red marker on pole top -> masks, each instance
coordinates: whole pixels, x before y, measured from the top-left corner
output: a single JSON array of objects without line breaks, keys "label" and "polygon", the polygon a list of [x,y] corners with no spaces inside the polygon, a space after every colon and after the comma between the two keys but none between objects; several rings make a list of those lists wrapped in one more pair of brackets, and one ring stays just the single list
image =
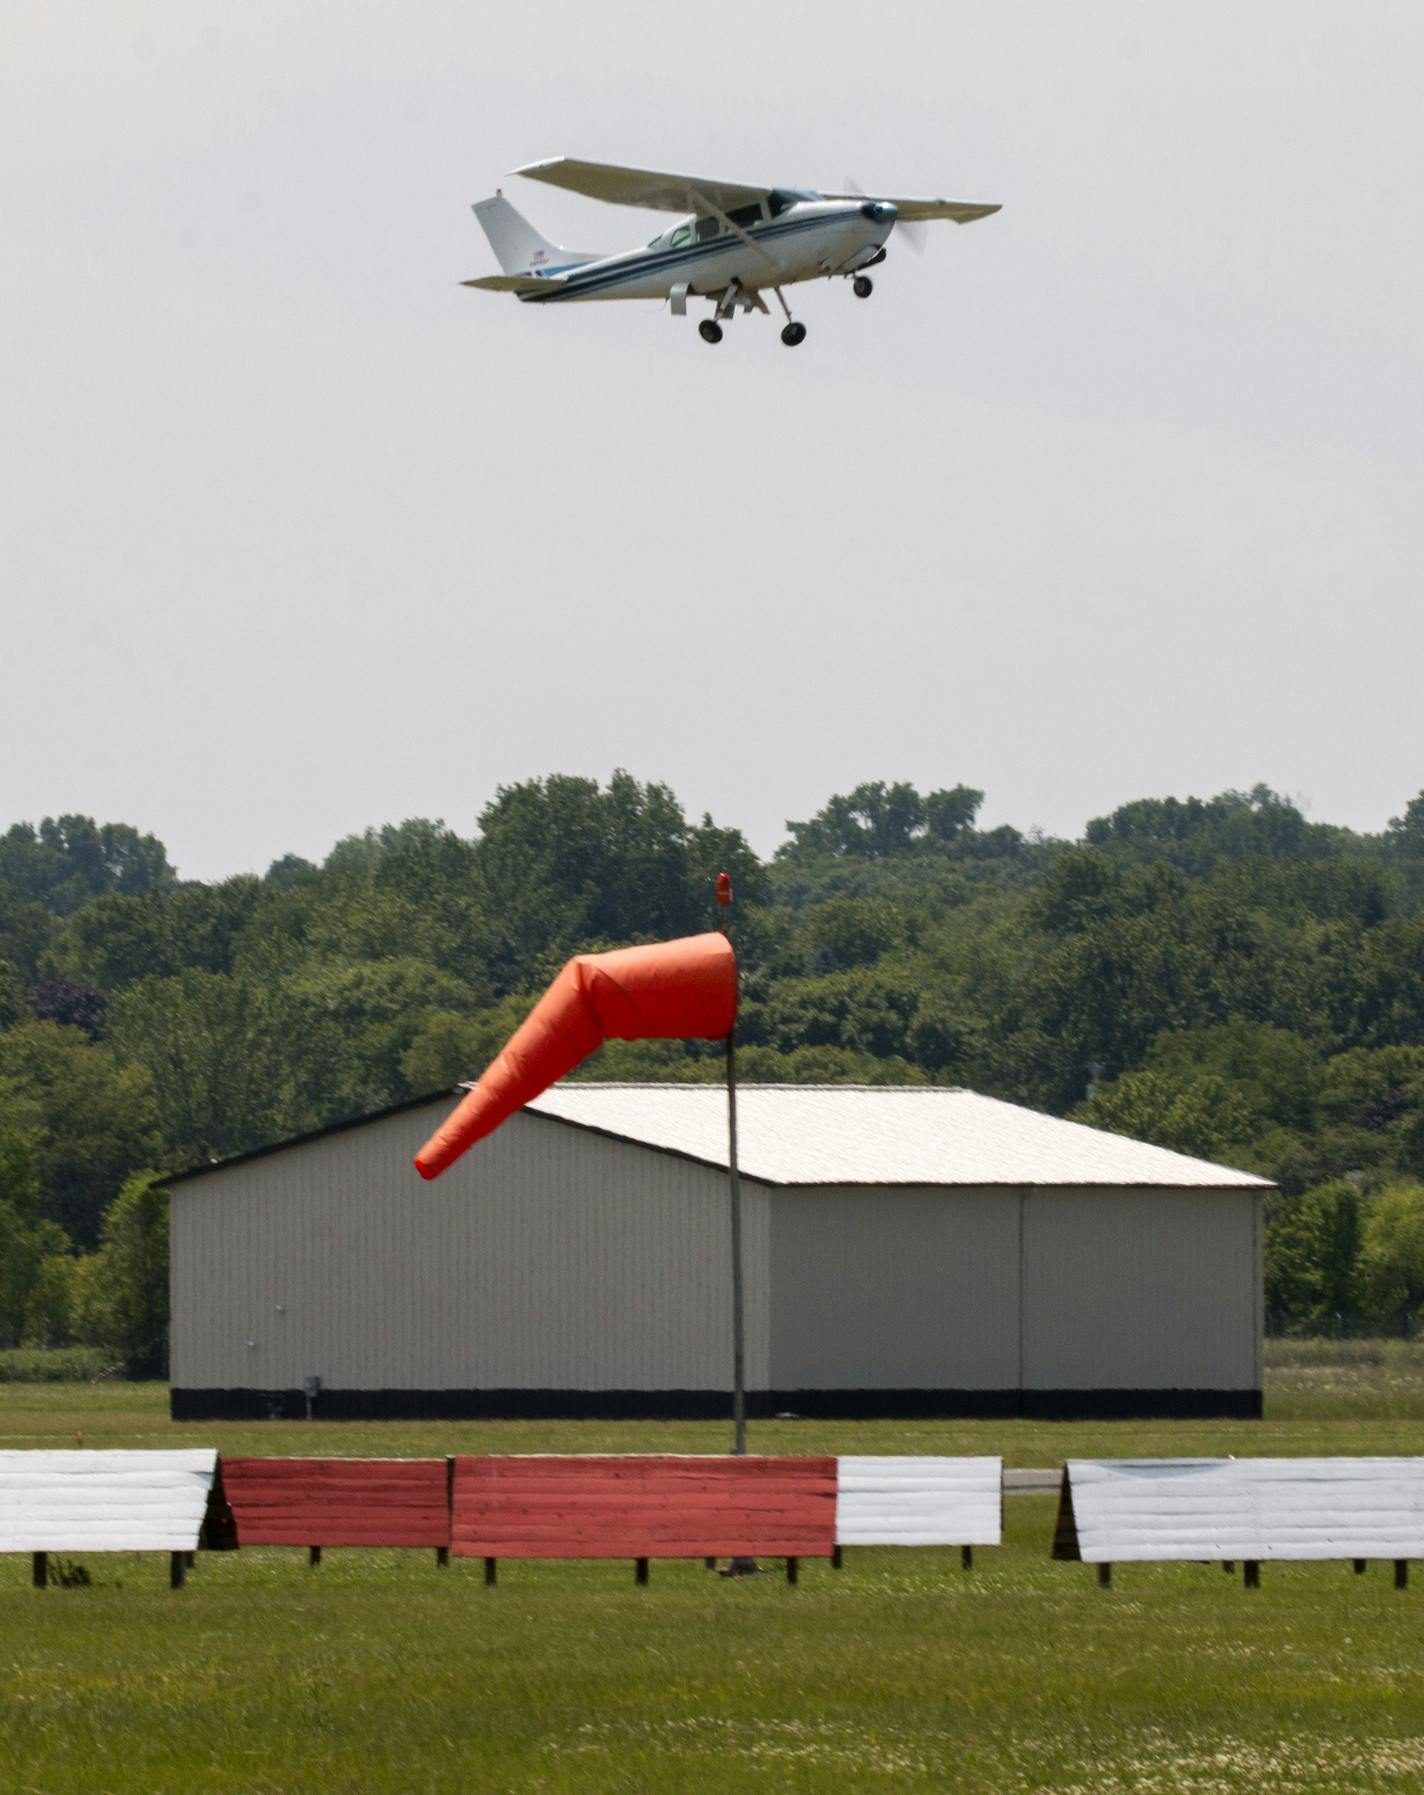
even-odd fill
[{"label": "red marker on pole top", "polygon": [[730,875],[724,871],[718,874],[716,880],[716,901],[722,905],[731,905],[733,901],[733,893]]}]

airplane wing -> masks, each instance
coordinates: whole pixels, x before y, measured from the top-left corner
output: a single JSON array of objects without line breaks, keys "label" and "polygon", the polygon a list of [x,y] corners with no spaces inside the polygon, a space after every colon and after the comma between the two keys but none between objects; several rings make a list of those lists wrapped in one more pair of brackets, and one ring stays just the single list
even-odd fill
[{"label": "airplane wing", "polygon": [[461,286],[493,291],[518,293],[567,284],[567,276],[505,275],[501,274],[462,281]]},{"label": "airplane wing", "polygon": [[902,223],[946,219],[959,223],[967,223],[994,214],[1003,208],[999,203],[954,202],[943,199],[924,199],[856,193],[825,193],[821,197],[830,200],[856,200],[875,199],[884,200],[896,206]]},{"label": "airplane wing", "polygon": [[512,171],[517,175],[549,183],[598,200],[621,205],[644,207],[664,212],[685,212],[699,209],[696,195],[707,199],[723,211],[764,200],[772,191],[771,186],[757,186],[561,157],[533,163]]}]

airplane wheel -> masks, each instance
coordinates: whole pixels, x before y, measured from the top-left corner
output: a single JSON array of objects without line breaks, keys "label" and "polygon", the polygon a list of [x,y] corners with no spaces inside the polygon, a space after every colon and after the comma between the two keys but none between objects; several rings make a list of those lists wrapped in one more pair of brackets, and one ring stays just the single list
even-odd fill
[{"label": "airplane wheel", "polygon": [[700,322],[698,327],[701,338],[710,344],[716,344],[722,341],[724,332],[721,325],[714,319],[707,319]]},{"label": "airplane wheel", "polygon": [[804,324],[792,321],[786,325],[781,334],[781,339],[784,344],[790,347],[798,346],[805,340],[807,332]]},{"label": "airplane wheel", "polygon": [[874,289],[874,282],[867,275],[857,275],[853,281],[853,291],[856,297],[863,299],[870,297]]}]

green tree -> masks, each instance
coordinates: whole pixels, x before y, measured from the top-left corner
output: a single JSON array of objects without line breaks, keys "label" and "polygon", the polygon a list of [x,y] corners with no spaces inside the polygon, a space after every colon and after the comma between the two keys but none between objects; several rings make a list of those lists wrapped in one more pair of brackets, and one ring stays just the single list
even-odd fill
[{"label": "green tree", "polygon": [[1320,1163],[1332,1175],[1352,1172],[1383,1173],[1393,1169],[1424,1177],[1424,1047],[1397,1046],[1374,1049],[1356,1048],[1327,1060],[1319,1100],[1320,1127],[1316,1145]]},{"label": "green tree", "polygon": [[515,995],[473,1015],[440,1009],[427,1014],[401,1055],[401,1073],[406,1089],[413,1095],[436,1092],[479,1077],[527,1015],[535,1000],[533,996]]},{"label": "green tree", "polygon": [[15,823],[0,839],[0,881],[56,914],[67,914],[105,892],[136,893],[172,882],[173,874],[162,845],[155,837],[142,835],[128,824],[96,824],[93,818],[71,815],[44,819],[37,830],[28,823]]},{"label": "green tree", "polygon": [[1111,1132],[1146,1141],[1201,1159],[1216,1161],[1232,1158],[1234,1149],[1251,1139],[1255,1119],[1248,1103],[1226,1078],[1214,1072],[1178,1072],[1150,1070],[1132,1071],[1095,1090],[1093,1095],[1071,1112],[1072,1119]]},{"label": "green tree", "polygon": [[8,960],[0,958],[0,1030],[18,1022],[28,1009],[27,992],[15,966]]},{"label": "green tree", "polygon": [[1085,838],[1091,846],[1129,860],[1167,862],[1197,875],[1208,871],[1221,859],[1257,855],[1302,858],[1331,852],[1335,842],[1330,830],[1308,823],[1297,806],[1261,783],[1248,792],[1228,791],[1208,800],[1144,799],[1126,804],[1108,816],[1089,821]]},{"label": "green tree", "polygon": [[737,832],[718,828],[708,819],[691,830],[673,793],[662,784],[643,785],[620,769],[602,790],[594,780],[557,775],[501,789],[481,814],[476,861],[498,989],[506,991],[543,981],[573,952],[695,933],[715,925],[712,878],[721,869],[731,873],[739,904],[756,903],[764,893],[760,866]]},{"label": "green tree", "polygon": [[1424,1184],[1416,1180],[1392,1180],[1372,1196],[1365,1210],[1361,1246],[1361,1285],[1370,1309],[1381,1321],[1394,1322],[1405,1311],[1417,1311],[1424,1303]]},{"label": "green tree", "polygon": [[1355,1314],[1360,1296],[1361,1206],[1358,1192],[1350,1182],[1335,1181],[1280,1200],[1265,1236],[1265,1298],[1268,1314],[1277,1321],[1318,1322]]},{"label": "green tree", "polygon": [[[144,980],[118,996],[109,1010],[109,1043],[145,1074],[156,1097],[161,1136],[170,1165],[184,1166],[222,1157],[295,1133],[324,1119],[304,1110],[298,1096],[298,1056],[313,1046],[298,1036],[294,1006],[283,987],[192,969],[177,976]],[[139,1163],[153,1163],[156,1155],[150,1151]]]},{"label": "green tree", "polygon": [[[72,1253],[53,1246],[38,1260],[25,1302],[22,1343],[27,1346],[53,1348],[73,1343],[75,1273],[80,1262]],[[43,1224],[63,1241],[62,1233],[51,1224]]]},{"label": "green tree", "polygon": [[12,965],[24,984],[29,986],[38,980],[55,927],[54,920],[42,905],[26,898],[0,878],[0,958]]},{"label": "green tree", "polygon": [[781,859],[792,861],[814,860],[821,857],[879,859],[903,857],[925,848],[942,848],[970,832],[985,793],[962,785],[922,795],[905,781],[890,785],[880,781],[863,783],[847,795],[835,795],[809,821],[786,823],[792,839],[777,851]]},{"label": "green tree", "polygon": [[1401,816],[1390,819],[1384,838],[1385,847],[1389,853],[1402,859],[1424,860],[1424,790],[1410,800]]},{"label": "green tree", "polygon": [[1323,1058],[1313,1046],[1290,1031],[1238,1017],[1228,1023],[1180,1030],[1160,1035],[1150,1049],[1147,1064],[1153,1070],[1185,1077],[1205,1072],[1219,1074],[1250,1109],[1253,1129],[1274,1125],[1303,1132],[1313,1128],[1324,1071]]},{"label": "green tree", "polygon": [[97,1241],[102,1210],[132,1168],[154,1161],[159,1149],[159,1108],[152,1077],[145,1067],[128,1062],[111,1042],[93,1042],[79,1029],[35,1020],[0,1033],[0,1121],[39,1131],[40,1215],[58,1224],[76,1244],[87,1249]]},{"label": "green tree", "polygon": [[169,1309],[169,1257],[168,1198],[152,1171],[133,1173],[105,1214],[101,1247],[93,1261],[91,1274],[97,1301],[90,1325],[97,1328],[100,1343],[123,1359],[130,1378],[166,1376]]},{"label": "green tree", "polygon": [[29,1337],[46,1262],[64,1253],[69,1243],[61,1229],[41,1216],[38,1164],[42,1138],[40,1131],[0,1127],[0,1346],[13,1347]]},{"label": "green tree", "polygon": [[870,897],[832,897],[807,912],[803,932],[811,947],[814,965],[819,972],[840,971],[871,965],[905,943],[905,924],[901,910],[887,899]]}]

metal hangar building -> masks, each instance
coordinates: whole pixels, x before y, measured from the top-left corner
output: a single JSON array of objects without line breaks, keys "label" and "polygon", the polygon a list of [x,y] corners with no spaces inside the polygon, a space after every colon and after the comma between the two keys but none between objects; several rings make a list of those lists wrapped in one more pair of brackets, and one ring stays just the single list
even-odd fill
[{"label": "metal hangar building", "polygon": [[[452,1104],[449,1092],[171,1177],[172,1415],[184,1419],[312,1414],[319,1418],[724,1417],[729,1411],[732,1351],[726,1097],[720,1086],[569,1083],[553,1087],[429,1186],[414,1173],[411,1156]],[[1262,1179],[965,1091],[940,1088],[745,1086],[739,1091],[749,1414],[836,1417],[1258,1416],[1262,1378]]]}]

